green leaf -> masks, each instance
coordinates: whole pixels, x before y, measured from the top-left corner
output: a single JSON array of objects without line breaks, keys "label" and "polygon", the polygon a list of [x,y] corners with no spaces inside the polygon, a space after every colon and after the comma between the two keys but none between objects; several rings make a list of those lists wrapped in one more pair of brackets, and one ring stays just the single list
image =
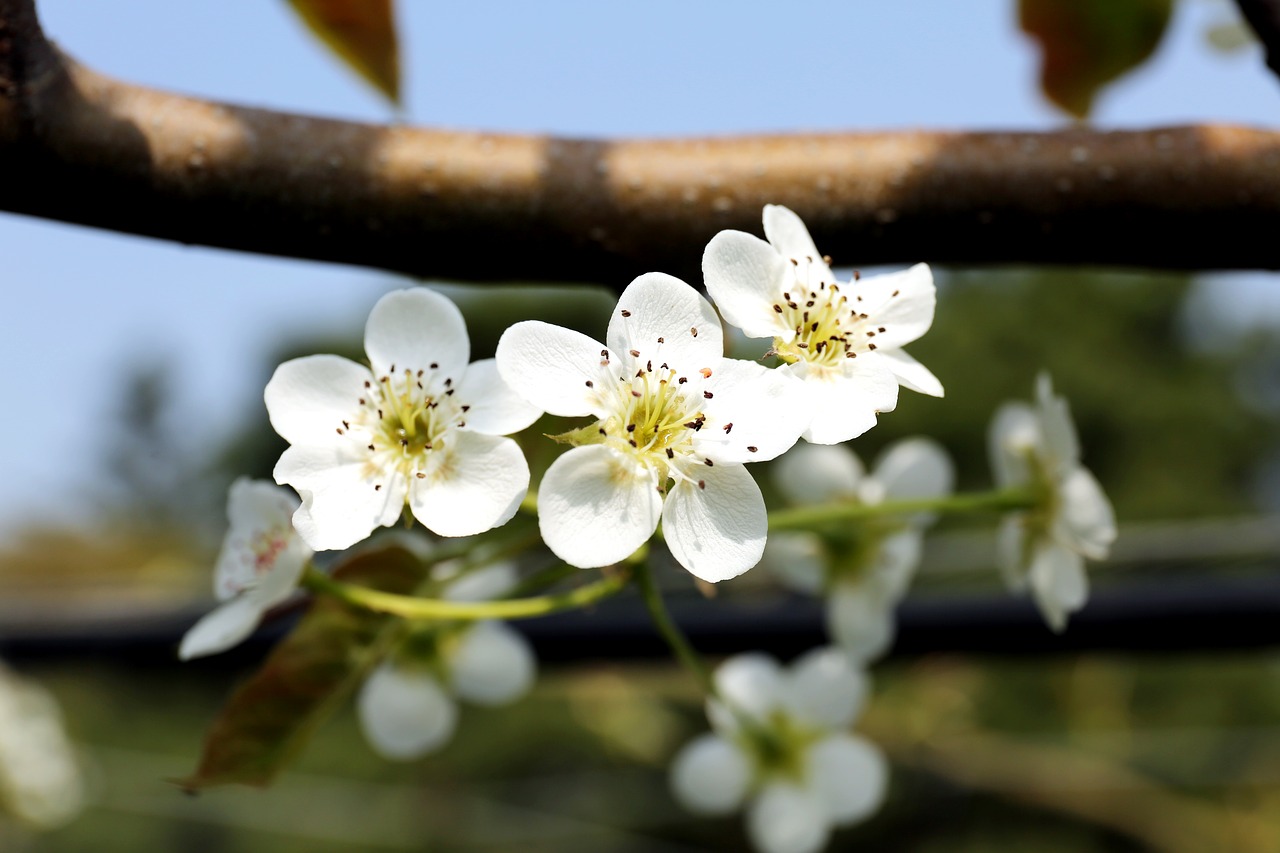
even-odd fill
[{"label": "green leaf", "polygon": [[[302,750],[315,730],[403,635],[404,623],[398,619],[350,607],[328,597],[319,597],[288,636],[273,650],[260,669],[235,691],[209,729],[196,773],[175,782],[189,791],[229,783],[265,786]],[[427,567],[410,553],[397,547],[357,556],[334,573],[340,580],[395,593],[412,593],[426,579]]]},{"label": "green leaf", "polygon": [[289,0],[290,5],[314,34],[334,53],[395,105],[400,105],[400,73],[398,40],[392,0]]},{"label": "green leaf", "polygon": [[1047,97],[1057,105],[1078,118],[1087,117],[1097,93],[1102,87],[1138,66],[1152,55],[1167,27],[1172,8],[1172,0],[1019,0],[1020,27],[1039,43],[1042,54],[1041,87]]}]

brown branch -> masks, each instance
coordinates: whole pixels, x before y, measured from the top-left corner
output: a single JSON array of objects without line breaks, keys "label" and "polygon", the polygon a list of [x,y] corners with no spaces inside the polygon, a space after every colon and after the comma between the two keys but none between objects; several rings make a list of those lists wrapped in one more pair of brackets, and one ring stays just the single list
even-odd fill
[{"label": "brown branch", "polygon": [[759,232],[760,207],[767,202],[787,203],[809,222],[820,246],[844,263],[1046,263],[1135,265],[1162,268],[1280,268],[1280,133],[1235,127],[1210,126],[1104,133],[1081,129],[1039,134],[914,132],[605,141],[426,130],[342,122],[211,103],[117,82],[76,64],[45,43],[27,0],[0,0],[0,209],[188,243],[378,267],[431,277],[462,280],[596,281],[619,287],[640,271],[660,269],[698,280],[698,261],[706,241],[722,227]]}]

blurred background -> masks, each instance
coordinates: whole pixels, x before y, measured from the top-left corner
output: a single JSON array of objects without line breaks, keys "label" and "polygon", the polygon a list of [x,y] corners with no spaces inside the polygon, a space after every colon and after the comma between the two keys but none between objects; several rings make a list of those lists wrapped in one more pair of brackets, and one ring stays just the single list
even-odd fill
[{"label": "blurred background", "polygon": [[[535,694],[511,709],[467,709],[455,741],[438,755],[409,766],[389,765],[369,752],[344,708],[270,792],[222,788],[188,799],[163,780],[191,772],[205,727],[233,685],[261,659],[283,622],[230,655],[179,666],[173,653],[181,633],[207,606],[227,484],[237,475],[267,476],[283,445],[267,425],[261,389],[281,359],[322,351],[359,357],[365,314],[380,294],[412,283],[386,273],[185,247],[3,214],[0,247],[7,264],[0,367],[11,399],[0,436],[0,656],[56,697],[86,772],[86,811],[50,832],[0,817],[0,850],[394,850],[741,850],[741,819],[690,819],[666,795],[665,766],[678,747],[706,726],[693,684],[663,657],[632,602],[527,627],[545,662]],[[1091,567],[1096,597],[1061,638],[1045,629],[1028,601],[1007,597],[991,561],[993,519],[946,522],[932,535],[894,657],[874,669],[876,690],[860,727],[893,761],[891,800],[877,817],[837,838],[875,850],[1280,850],[1280,526],[1280,280],[1272,273],[1180,275],[1107,269],[941,269],[935,327],[910,349],[949,389],[942,401],[904,392],[898,409],[852,446],[866,462],[896,437],[929,434],[949,448],[966,490],[989,486],[985,426],[1000,401],[1028,397],[1042,367],[1072,404],[1085,458],[1115,503],[1121,533],[1111,561]],[[231,102],[352,119],[573,135],[674,135],[899,128],[1054,129],[1075,121],[1041,91],[1037,45],[1020,30],[1014,0],[762,4],[403,3],[397,8],[405,78],[398,112],[339,63],[283,3],[40,2],[45,31],[80,62],[125,80]],[[1087,120],[1104,129],[1222,121],[1274,127],[1280,89],[1226,0],[1178,0],[1152,57],[1099,92]],[[784,657],[823,641],[819,607],[783,596],[757,571],[704,602],[684,573],[670,572],[665,582],[699,645],[716,654],[762,647]],[[614,299],[605,288],[473,288],[444,284],[468,317],[475,357],[486,357],[510,322],[537,316],[600,335]],[[536,470],[555,450],[527,443]]]}]

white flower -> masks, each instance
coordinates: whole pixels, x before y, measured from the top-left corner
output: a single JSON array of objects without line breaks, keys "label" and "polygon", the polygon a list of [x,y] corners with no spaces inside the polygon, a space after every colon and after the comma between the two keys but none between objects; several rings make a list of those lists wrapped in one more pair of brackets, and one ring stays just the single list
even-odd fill
[{"label": "white flower", "polygon": [[[837,531],[780,533],[770,538],[763,561],[788,585],[802,592],[827,595],[827,625],[832,639],[857,663],[873,660],[889,648],[895,635],[894,610],[904,596],[921,555],[924,529],[933,519],[926,513],[905,517],[882,516],[854,521]],[[799,445],[776,462],[772,475],[780,492],[797,507],[838,501],[867,504],[941,497],[951,492],[954,479],[953,467],[945,451],[931,439],[913,438],[894,443],[882,453],[872,474],[867,476],[858,457],[845,446]]]},{"label": "white flower", "polygon": [[661,517],[666,542],[677,561],[696,576],[711,583],[733,577],[757,564],[766,538],[767,520],[763,497],[742,463],[772,459],[794,444],[808,418],[794,378],[752,363],[723,358],[722,328],[710,304],[688,285],[668,275],[649,273],[627,286],[608,325],[607,347],[580,333],[541,322],[520,322],[504,332],[497,349],[498,370],[511,387],[535,405],[557,416],[595,416],[596,422],[564,437],[578,446],[561,455],[546,472],[538,494],[541,533],[549,548],[567,563],[584,568],[604,566],[626,558],[652,536]]},{"label": "white flower", "polygon": [[184,636],[179,651],[182,660],[221,652],[239,643],[253,632],[265,611],[287,599],[292,593],[313,552],[294,530],[292,517],[299,503],[290,492],[269,482],[239,478],[230,486],[227,510],[229,525],[214,571],[214,594],[222,604],[198,621]]},{"label": "white flower", "polygon": [[[536,658],[524,637],[501,621],[484,621],[460,626],[434,626],[409,637],[391,659],[376,668],[363,685],[357,699],[357,716],[368,743],[385,759],[406,761],[416,759],[442,747],[453,736],[459,712],[454,697],[479,705],[490,706],[509,704],[522,696],[531,688],[536,672]],[[512,565],[501,562],[481,571],[463,575],[446,588],[444,598],[451,600],[480,600],[506,594],[516,582]]]},{"label": "white flower", "polygon": [[66,823],[82,809],[85,799],[84,781],[77,756],[65,733],[60,710],[54,697],[38,684],[19,677],[0,665],[0,806],[19,818],[42,828],[52,828]]},{"label": "white flower", "polygon": [[1069,614],[1083,608],[1089,588],[1083,559],[1104,560],[1117,533],[1112,506],[1094,476],[1080,464],[1078,441],[1065,398],[1054,396],[1049,376],[1042,374],[1038,377],[1036,406],[1014,401],[1003,405],[995,415],[989,433],[990,452],[996,483],[1003,488],[1029,488],[1037,497],[1037,507],[1007,516],[999,530],[998,557],[1007,580],[1014,589],[1030,586],[1033,597],[1052,630],[1063,631]]},{"label": "white flower", "polygon": [[671,786],[676,799],[693,813],[722,816],[738,810],[747,800],[747,829],[754,846],[764,853],[810,853],[824,846],[833,827],[849,826],[870,816],[884,800],[888,768],[879,750],[871,743],[846,731],[857,715],[867,691],[866,678],[835,648],[814,649],[785,669],[764,653],[741,655],[727,660],[714,674],[719,699],[708,702],[708,715],[716,733],[700,736],[682,749],[672,765]]},{"label": "white flower", "polygon": [[529,473],[518,444],[501,436],[528,427],[540,414],[505,388],[491,359],[468,364],[470,345],[463,318],[450,299],[418,287],[386,294],[373,308],[366,327],[365,347],[372,369],[334,355],[315,355],[280,364],[265,391],[265,401],[273,427],[290,444],[273,471],[277,482],[291,484],[304,499],[293,521],[301,536],[316,550],[344,549],[362,540],[378,527],[396,523],[407,505],[423,526],[442,536],[469,536],[503,524],[514,515],[527,490]]},{"label": "white flower", "polygon": [[703,268],[706,287],[726,321],[752,338],[773,338],[773,351],[785,364],[781,369],[803,379],[812,396],[812,419],[803,437],[817,444],[834,444],[854,438],[876,425],[876,413],[895,409],[899,385],[928,395],[943,396],[942,386],[933,374],[900,348],[924,335],[933,322],[936,294],[929,266],[920,263],[904,271],[838,284],[826,257],[819,254],[802,220],[785,206],[766,205],[762,216],[768,243],[743,232],[728,230],[716,234],[704,251]]}]

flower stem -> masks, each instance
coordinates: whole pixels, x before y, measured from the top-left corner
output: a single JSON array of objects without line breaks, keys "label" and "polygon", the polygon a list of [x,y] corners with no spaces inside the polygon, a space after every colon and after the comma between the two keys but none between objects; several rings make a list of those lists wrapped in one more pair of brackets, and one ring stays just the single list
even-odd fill
[{"label": "flower stem", "polygon": [[566,592],[536,597],[478,602],[458,602],[394,594],[337,581],[322,573],[309,568],[302,578],[300,585],[314,592],[330,595],[350,605],[414,620],[465,620],[529,618],[584,607],[615,594],[625,588],[630,579],[629,573],[624,571]]},{"label": "flower stem", "polygon": [[656,628],[684,666],[690,671],[697,681],[702,691],[709,697],[714,697],[716,693],[714,682],[705,663],[673,620],[653,580],[652,574],[647,562],[642,562],[636,565],[636,580],[647,609]]},{"label": "flower stem", "polygon": [[1037,505],[1037,500],[1030,492],[1020,489],[1006,489],[938,497],[867,504],[850,501],[781,509],[769,513],[769,530],[807,529],[833,522],[889,515],[902,515],[925,512],[934,513],[956,513],[1028,509]]}]

